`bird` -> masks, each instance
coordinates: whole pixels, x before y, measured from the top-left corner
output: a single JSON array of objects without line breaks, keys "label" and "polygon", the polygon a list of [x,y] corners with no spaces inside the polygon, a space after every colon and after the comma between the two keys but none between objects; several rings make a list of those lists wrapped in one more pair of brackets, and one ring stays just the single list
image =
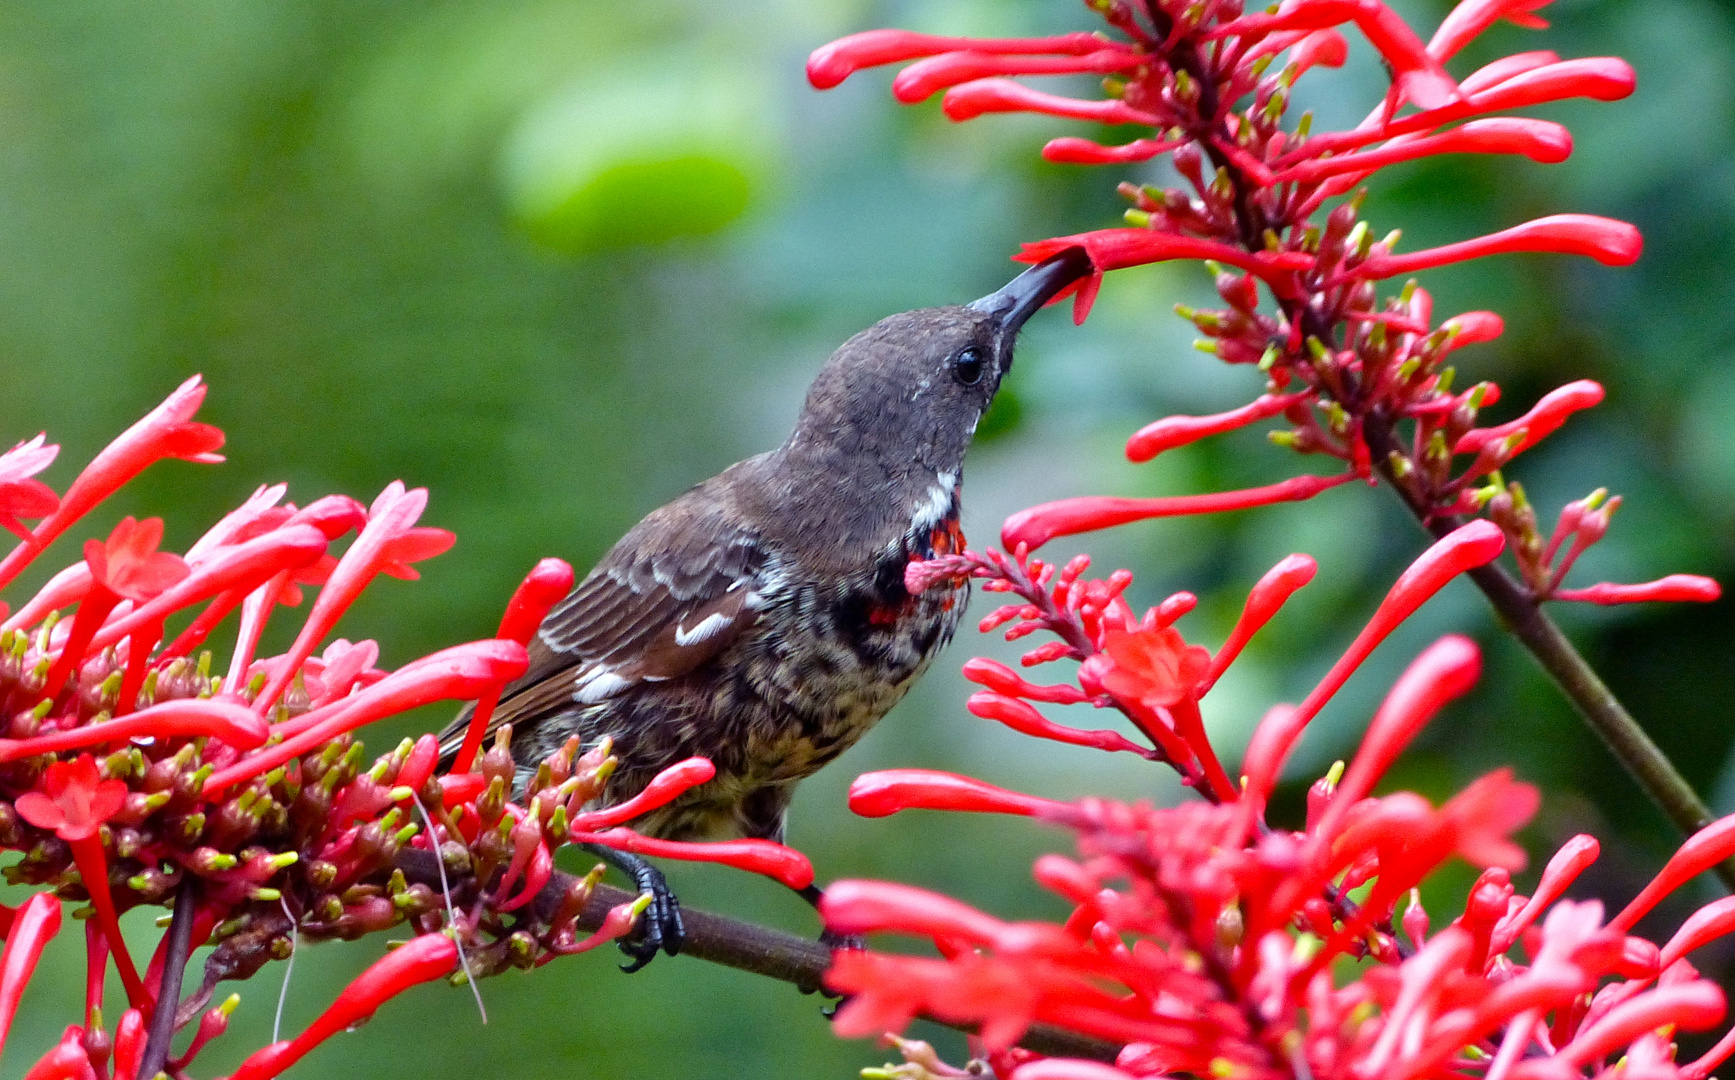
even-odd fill
[{"label": "bird", "polygon": [[[509,724],[518,791],[544,759],[577,735],[588,748],[608,736],[618,763],[597,805],[623,802],[667,766],[696,755],[713,762],[713,779],[629,823],[639,833],[666,839],[784,838],[786,812],[797,784],[849,748],[902,698],[956,631],[968,597],[968,578],[948,579],[913,596],[904,585],[907,564],[965,549],[959,521],[962,463],[971,438],[1012,366],[1015,338],[1031,315],[1094,271],[1083,248],[1069,248],[1026,270],[1000,289],[974,302],[892,314],[840,346],[813,379],[791,435],[780,446],[731,466],[643,517],[547,615],[529,645],[529,668],[502,692],[488,731]],[[637,971],[659,952],[677,953],[684,933],[678,904],[656,868],[637,856],[598,847],[590,849],[632,876],[654,899],[638,930],[620,943]],[[472,705],[441,733],[442,756],[451,759],[464,739]],[[820,891],[811,885],[801,895],[816,905]]]}]

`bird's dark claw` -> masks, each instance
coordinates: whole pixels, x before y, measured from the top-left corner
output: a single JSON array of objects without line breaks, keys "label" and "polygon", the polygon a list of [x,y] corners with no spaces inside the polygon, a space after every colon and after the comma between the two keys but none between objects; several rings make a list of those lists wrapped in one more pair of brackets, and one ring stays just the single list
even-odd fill
[{"label": "bird's dark claw", "polygon": [[644,968],[660,951],[672,956],[678,954],[685,940],[685,930],[679,903],[659,869],[641,858],[600,845],[586,844],[585,848],[630,875],[641,892],[651,895],[651,903],[640,917],[632,932],[618,941],[618,947],[632,962],[620,966],[624,972],[631,973]]},{"label": "bird's dark claw", "polygon": [[624,972],[631,973],[642,969],[661,951],[676,956],[684,943],[685,929],[678,900],[668,888],[661,874],[647,864],[647,869],[656,876],[654,884],[641,879],[640,886],[653,898],[631,933],[617,943],[622,952],[631,959],[631,963],[620,965]]}]

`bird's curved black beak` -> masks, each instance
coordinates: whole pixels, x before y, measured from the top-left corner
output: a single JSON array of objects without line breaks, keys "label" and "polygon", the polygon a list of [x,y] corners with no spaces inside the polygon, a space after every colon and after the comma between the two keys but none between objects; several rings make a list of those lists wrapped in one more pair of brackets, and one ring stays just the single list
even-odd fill
[{"label": "bird's curved black beak", "polygon": [[997,316],[1002,355],[1010,361],[1010,344],[1027,319],[1071,284],[1092,273],[1094,268],[1084,247],[1070,247],[1028,269],[999,290],[968,305],[969,309]]}]

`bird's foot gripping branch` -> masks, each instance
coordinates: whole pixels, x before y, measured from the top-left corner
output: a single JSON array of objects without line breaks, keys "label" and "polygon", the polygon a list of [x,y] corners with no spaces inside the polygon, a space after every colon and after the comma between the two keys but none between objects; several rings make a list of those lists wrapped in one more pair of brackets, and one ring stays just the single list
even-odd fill
[{"label": "bird's foot gripping branch", "polygon": [[[405,742],[369,765],[355,731],[427,703],[477,701],[476,732],[488,723],[488,703],[527,667],[525,641],[573,578],[558,559],[539,564],[511,600],[498,637],[459,645],[385,672],[376,642],[326,641],[344,612],[379,574],[415,578],[414,564],[451,546],[451,533],[417,525],[428,495],[394,482],[368,506],[341,495],[288,505],[284,486],[262,488],[180,555],[158,550],[164,523],[126,519],[0,622],[0,847],[23,855],[5,868],[8,882],[37,890],[19,909],[0,908],[0,1047],[43,947],[61,927],[61,901],[88,903],[86,997],[64,1039],[28,1073],[33,1080],[184,1078],[203,1048],[224,1030],[236,999],[209,1007],[220,981],[245,978],[304,943],[401,929],[412,936],[349,986],[311,1028],[250,1055],[233,1078],[270,1078],[401,991],[432,979],[469,980],[587,950],[631,932],[649,897],[627,898],[586,934],[578,923],[602,870],[577,879],[553,873],[553,850],[576,842],[736,865],[802,888],[813,876],[801,854],[763,840],[691,845],[643,839],[621,825],[710,779],[711,764],[695,758],[668,769],[633,799],[605,809],[590,808],[615,764],[607,742],[580,753],[576,740],[547,757],[526,789],[515,794],[507,728],[475,763],[440,775],[435,736]],[[0,518],[22,541],[0,564],[0,587],[9,583],[85,513],[160,458],[217,461],[223,433],[191,419],[206,391],[194,378],[100,453],[60,496],[34,478],[57,454],[40,436],[0,456]],[[174,918],[151,958],[134,958],[119,932],[119,915],[143,905],[174,905]],[[267,620],[302,604],[304,586],[319,587],[286,654],[255,655]],[[183,972],[192,949],[210,945],[203,982],[191,998],[179,1000]],[[235,612],[226,670],[215,671],[206,644]],[[126,1000],[104,994],[111,958]],[[172,1054],[176,1030],[196,1024],[195,1034]]]}]

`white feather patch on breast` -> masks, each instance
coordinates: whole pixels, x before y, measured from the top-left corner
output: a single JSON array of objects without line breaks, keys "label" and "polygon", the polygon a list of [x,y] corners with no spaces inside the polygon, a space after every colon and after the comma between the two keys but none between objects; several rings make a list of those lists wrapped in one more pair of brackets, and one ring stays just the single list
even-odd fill
[{"label": "white feather patch on breast", "polygon": [[924,533],[937,526],[950,517],[954,507],[957,477],[955,473],[941,472],[923,499],[913,510],[911,520],[913,532]]}]

